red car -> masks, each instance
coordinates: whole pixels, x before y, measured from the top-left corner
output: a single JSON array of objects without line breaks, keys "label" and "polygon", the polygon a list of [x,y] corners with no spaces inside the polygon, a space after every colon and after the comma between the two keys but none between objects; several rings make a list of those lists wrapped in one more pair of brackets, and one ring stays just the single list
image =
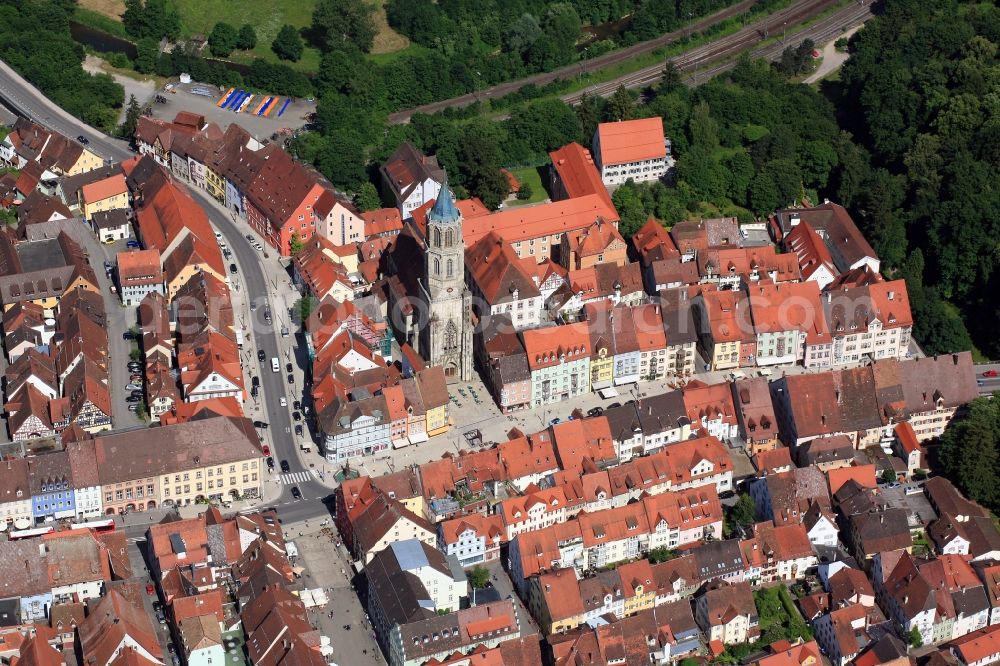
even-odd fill
[{"label": "red car", "polygon": [[998,375],[998,370],[994,370],[990,369],[992,370],[988,370],[983,373],[983,377],[997,377]]},{"label": "red car", "polygon": [[148,595],[152,595],[155,594],[155,589],[152,583],[150,583],[146,585],[146,591]]},{"label": "red car", "polygon": [[269,447],[267,444],[263,444],[262,447],[263,452],[265,456],[269,456],[271,455]]}]

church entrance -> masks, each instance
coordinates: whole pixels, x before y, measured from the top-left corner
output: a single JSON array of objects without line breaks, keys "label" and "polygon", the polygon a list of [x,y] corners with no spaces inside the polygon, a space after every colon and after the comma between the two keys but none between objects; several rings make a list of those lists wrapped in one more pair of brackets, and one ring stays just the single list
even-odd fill
[{"label": "church entrance", "polygon": [[445,376],[448,380],[452,380],[454,378],[458,375],[458,369],[454,365],[450,364],[444,368],[444,372]]}]

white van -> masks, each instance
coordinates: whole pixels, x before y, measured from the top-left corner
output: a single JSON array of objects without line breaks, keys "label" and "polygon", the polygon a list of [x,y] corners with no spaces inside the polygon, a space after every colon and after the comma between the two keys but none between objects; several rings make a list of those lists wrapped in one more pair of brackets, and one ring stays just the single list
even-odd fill
[{"label": "white van", "polygon": [[280,365],[279,361],[277,357],[271,357],[271,364],[272,372],[280,372]]},{"label": "white van", "polygon": [[762,377],[770,377],[773,375],[773,371],[770,369],[764,368],[766,369],[763,369],[759,370],[759,376]]}]

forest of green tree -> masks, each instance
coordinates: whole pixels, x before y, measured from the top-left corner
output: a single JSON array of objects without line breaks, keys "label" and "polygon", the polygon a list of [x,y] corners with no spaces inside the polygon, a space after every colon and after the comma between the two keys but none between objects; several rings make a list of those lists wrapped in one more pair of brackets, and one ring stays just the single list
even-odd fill
[{"label": "forest of green tree", "polygon": [[91,75],[83,70],[84,49],[70,37],[69,20],[75,7],[75,0],[39,0],[32,2],[17,0],[0,0],[0,58],[20,73],[64,109],[93,126],[113,132],[124,97],[124,89],[108,75]]}]

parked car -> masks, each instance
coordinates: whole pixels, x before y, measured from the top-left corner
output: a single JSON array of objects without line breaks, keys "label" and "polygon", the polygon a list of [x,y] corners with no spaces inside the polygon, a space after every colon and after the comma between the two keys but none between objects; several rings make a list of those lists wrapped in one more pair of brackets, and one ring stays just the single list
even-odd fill
[{"label": "parked car", "polygon": [[588,416],[594,417],[602,415],[604,413],[604,409],[598,406],[591,409],[587,412]]},{"label": "parked car", "polygon": [[562,420],[558,417],[557,417],[550,420],[549,425],[552,426],[559,424]]},{"label": "parked car", "polygon": [[255,375],[251,377],[251,383],[253,387],[259,386],[260,382],[259,377]]},{"label": "parked car", "polygon": [[229,267],[230,273],[235,275],[238,271],[237,265],[235,263],[231,263]]},{"label": "parked car", "polygon": [[292,374],[288,374],[287,377],[287,383],[290,385],[294,384],[294,375]]},{"label": "parked car", "polygon": [[285,407],[287,406],[287,399],[283,396],[279,397],[279,402],[280,406]]},{"label": "parked car", "polygon": [[275,463],[273,457],[269,456],[266,459],[266,463],[268,468],[270,469],[274,469],[275,465]]},{"label": "parked car", "polygon": [[613,403],[607,406],[608,409],[612,409],[621,407],[621,404],[616,402],[617,403]]},{"label": "parked car", "polygon": [[301,421],[301,416],[300,412],[296,411],[293,411],[292,415],[293,421],[297,422]]},{"label": "parked car", "polygon": [[127,403],[137,403],[141,400],[141,396],[130,395],[130,396],[125,399],[126,404]]},{"label": "parked car", "polygon": [[140,248],[140,244],[136,240],[132,239],[129,239],[126,244],[127,248],[133,249],[137,249]]},{"label": "parked car", "polygon": [[270,456],[271,454],[269,447],[266,443],[262,445],[262,450],[265,456]]},{"label": "parked car", "polygon": [[155,594],[155,588],[153,584],[152,583],[148,583],[145,588],[148,595],[152,595]]},{"label": "parked car", "polygon": [[290,471],[290,466],[287,460],[281,460],[280,465],[281,471],[285,473],[286,473]]},{"label": "parked car", "polygon": [[265,429],[269,427],[269,423],[258,420],[254,421],[253,422],[254,427],[262,429]]},{"label": "parked car", "polygon": [[138,361],[128,361],[127,367],[130,371],[134,372],[138,372],[143,369],[143,365]]},{"label": "parked car", "polygon": [[83,135],[79,135],[77,138],[78,142],[82,144],[83,145],[88,145],[89,143],[89,139]]},{"label": "parked car", "polygon": [[295,400],[294,402],[293,400],[293,409],[296,410],[300,410],[301,408],[301,403],[299,400]]},{"label": "parked car", "polygon": [[984,372],[983,373],[983,377],[993,378],[998,376],[998,371],[994,369],[991,369]]},{"label": "parked car", "polygon": [[299,437],[302,437],[304,432],[302,425],[298,424],[300,425],[295,425],[294,432],[295,430],[295,435]]},{"label": "parked car", "polygon": [[291,363],[287,363],[286,366],[286,372],[288,373],[292,373],[293,371],[293,366]]},{"label": "parked car", "polygon": [[110,261],[106,259],[103,263],[104,269],[106,273],[106,274],[110,275],[111,272],[113,267]]},{"label": "parked car", "polygon": [[125,388],[126,392],[127,391],[133,392],[138,391],[141,393],[141,385],[139,384],[129,383]]},{"label": "parked car", "polygon": [[128,411],[133,412],[137,412],[138,408],[138,403],[136,402],[128,404]]},{"label": "parked car", "polygon": [[144,394],[144,392],[140,389],[132,389],[130,394],[134,397],[139,397],[141,398]]},{"label": "parked car", "polygon": [[266,355],[264,351],[259,349],[257,353],[257,357],[259,362],[264,362],[266,358]]}]

